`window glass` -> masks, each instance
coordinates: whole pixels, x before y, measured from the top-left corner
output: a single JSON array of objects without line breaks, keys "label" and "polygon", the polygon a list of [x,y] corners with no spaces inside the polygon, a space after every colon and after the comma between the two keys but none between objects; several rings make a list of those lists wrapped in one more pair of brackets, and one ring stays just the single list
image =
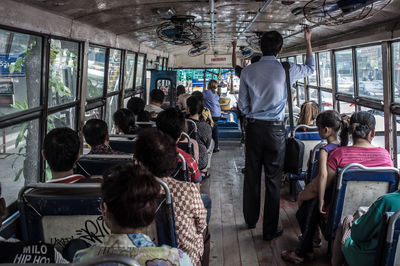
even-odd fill
[{"label": "window glass", "polygon": [[288,62],[295,63],[294,57],[289,57],[288,60]]},{"label": "window glass", "polygon": [[139,87],[143,85],[143,79],[144,61],[144,55],[138,55],[137,66],[136,80],[135,87]]},{"label": "window glass", "polygon": [[120,78],[121,58],[121,51],[119,50],[114,49],[110,49],[109,61],[108,82],[108,86],[107,91],[110,92],[117,91],[119,90]]},{"label": "window glass", "polygon": [[55,128],[64,127],[66,127],[74,129],[76,128],[75,126],[76,116],[75,107],[73,107],[68,109],[57,112],[48,116],[47,127],[47,131],[49,131]]},{"label": "window glass", "polygon": [[299,106],[298,104],[299,108],[305,101],[305,91],[304,86],[299,84],[298,87]]},{"label": "window glass", "polygon": [[281,62],[287,62],[288,61],[287,58],[281,58]]},{"label": "window glass", "polygon": [[310,101],[314,101],[315,103],[319,103],[318,96],[318,90],[316,89],[310,89],[309,92],[309,99]]},{"label": "window glass", "polygon": [[134,76],[135,66],[136,66],[135,62],[136,54],[134,53],[130,53],[128,52],[126,56],[125,69],[125,75],[124,80],[125,78],[124,88],[125,90],[132,89],[133,89]]},{"label": "window glass", "polygon": [[89,47],[88,59],[88,70],[87,93],[87,99],[99,98],[103,96],[103,92],[105,75],[105,70],[106,50],[105,48],[93,47]]},{"label": "window glass", "polygon": [[331,110],[333,110],[333,103],[332,94],[331,92],[321,91],[321,107],[322,111]]},{"label": "window glass", "polygon": [[102,107],[97,107],[99,108],[92,109],[85,112],[85,121],[92,119],[102,119]]},{"label": "window glass", "polygon": [[391,50],[392,58],[392,72],[393,70],[392,76],[392,80],[393,84],[392,84],[394,92],[394,98],[395,102],[400,103],[400,42],[395,42],[397,43],[392,43],[392,52]]},{"label": "window glass", "polygon": [[48,101],[49,107],[55,106],[70,102],[75,100],[77,95],[77,80],[78,76],[77,69],[78,64],[79,44],[74,42],[52,39],[50,43],[50,58],[49,81],[49,90]]},{"label": "window glass", "polygon": [[157,66],[157,70],[162,70],[163,64],[163,58],[162,57],[158,57],[158,61],[157,59],[158,65]]},{"label": "window glass", "polygon": [[0,116],[21,111],[27,109],[40,106],[41,78],[42,41],[41,37],[2,30],[0,30]]},{"label": "window glass", "polygon": [[[312,75],[308,76],[308,84],[311,85],[315,85],[315,86],[317,85],[316,72],[315,70],[314,73]],[[313,52],[313,56],[315,60],[315,55]]]},{"label": "window glass", "polygon": [[340,101],[339,104],[340,113],[343,114],[345,114],[351,116],[355,111],[355,104],[351,103],[345,102]]},{"label": "window glass", "polygon": [[382,68],[382,57],[381,48],[380,44],[375,46],[363,47],[356,49],[357,67],[357,78],[359,93],[360,96],[363,96],[380,99],[383,99],[383,91]]},{"label": "window glass", "polygon": [[1,168],[0,181],[2,185],[2,197],[6,199],[7,206],[14,202],[17,198],[18,193],[24,184],[35,183],[38,181],[40,165],[39,162],[39,119],[27,122],[0,129],[1,135],[0,160]]},{"label": "window glass", "polygon": [[113,128],[114,123],[113,119],[113,115],[118,109],[118,95],[114,95],[116,96],[108,97],[107,99],[107,103],[106,116],[105,120],[108,125],[109,132],[111,132]]},{"label": "window glass", "polygon": [[334,55],[335,57],[337,91],[343,93],[353,94],[354,90],[353,64],[352,53],[352,49],[347,50],[335,51]]},{"label": "window glass", "polygon": [[299,64],[303,64],[303,56],[301,55],[297,55],[296,58],[296,63]]},{"label": "window glass", "polygon": [[397,164],[399,167],[400,163],[400,116],[395,116],[396,122],[396,130],[397,146]]},{"label": "window glass", "polygon": [[331,69],[331,67],[330,52],[320,52],[322,53],[318,53],[319,59],[319,72],[320,86],[323,87],[328,88],[332,88]]},{"label": "window glass", "polygon": [[384,112],[382,111],[369,108],[365,107],[361,107],[361,111],[366,111],[374,115],[376,122],[375,131],[378,132],[384,132]]}]

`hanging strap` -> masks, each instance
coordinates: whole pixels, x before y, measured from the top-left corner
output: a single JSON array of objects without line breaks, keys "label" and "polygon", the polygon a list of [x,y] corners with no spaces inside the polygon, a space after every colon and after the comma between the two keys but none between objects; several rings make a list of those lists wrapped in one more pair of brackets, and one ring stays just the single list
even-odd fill
[{"label": "hanging strap", "polygon": [[290,128],[291,136],[293,136],[294,126],[293,114],[292,97],[291,93],[290,74],[289,75],[290,64],[287,62],[281,62],[282,65],[285,71],[286,77],[287,98],[287,99],[289,110],[289,114]]}]

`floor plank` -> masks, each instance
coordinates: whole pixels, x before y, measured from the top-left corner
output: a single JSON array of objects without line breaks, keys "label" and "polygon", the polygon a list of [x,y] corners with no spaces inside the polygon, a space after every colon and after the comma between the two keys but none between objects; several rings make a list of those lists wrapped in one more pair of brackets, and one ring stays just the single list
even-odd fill
[{"label": "floor plank", "polygon": [[[297,209],[297,204],[291,201],[287,184],[281,188],[281,199],[280,222],[285,231],[282,236],[271,241],[264,241],[262,238],[262,213],[256,228],[252,230],[247,229],[243,216],[242,194],[243,186],[243,175],[240,170],[244,167],[243,149],[237,142],[220,142],[221,151],[214,154],[210,171],[211,176],[210,185],[210,192],[213,203],[210,225],[210,230],[212,245],[210,260],[210,265],[214,266],[227,265],[293,265],[282,260],[280,256],[283,249],[294,249],[298,243],[299,230],[295,216]],[[329,265],[328,257],[326,255],[326,242],[321,249],[315,249],[316,256],[316,260],[303,265]],[[264,184],[262,184],[262,195],[264,195]],[[263,211],[263,199],[260,206]]]}]

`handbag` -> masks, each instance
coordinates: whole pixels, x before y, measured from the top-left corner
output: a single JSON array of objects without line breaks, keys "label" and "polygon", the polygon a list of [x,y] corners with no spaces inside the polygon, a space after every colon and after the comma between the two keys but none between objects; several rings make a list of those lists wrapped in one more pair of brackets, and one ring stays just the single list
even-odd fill
[{"label": "handbag", "polygon": [[302,171],[304,152],[305,146],[303,142],[295,138],[294,133],[294,129],[293,112],[290,79],[289,71],[290,65],[288,62],[281,62],[282,65],[285,71],[286,77],[287,96],[288,102],[289,111],[290,131],[290,136],[286,140],[285,156],[284,167],[284,172],[299,175]]}]

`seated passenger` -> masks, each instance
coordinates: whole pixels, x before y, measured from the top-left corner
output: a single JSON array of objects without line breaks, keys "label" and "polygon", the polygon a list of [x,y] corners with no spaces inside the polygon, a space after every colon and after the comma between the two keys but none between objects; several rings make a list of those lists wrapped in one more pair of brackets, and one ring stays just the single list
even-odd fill
[{"label": "seated passenger", "polygon": [[69,128],[55,128],[46,135],[44,140],[42,153],[43,159],[47,161],[51,170],[52,175],[52,179],[46,182],[53,183],[73,183],[83,181],[87,178],[78,174],[73,174],[73,166],[79,158],[80,144],[80,140],[77,132]]},{"label": "seated passenger", "polygon": [[208,161],[208,155],[207,151],[211,143],[212,138],[212,134],[211,127],[203,120],[199,120],[203,109],[203,103],[201,97],[192,96],[187,99],[187,107],[186,111],[190,119],[196,123],[197,127],[197,134],[195,131],[194,126],[190,123],[188,123],[188,133],[191,138],[197,140],[199,147],[199,156],[198,165],[201,170],[207,167]]},{"label": "seated passenger", "polygon": [[214,122],[211,115],[211,111],[207,108],[205,107],[204,102],[204,97],[202,93],[203,92],[198,91],[194,91],[192,94],[192,96],[200,97],[202,100],[203,104],[202,117],[204,121],[205,121],[212,127],[214,126]]},{"label": "seated passenger", "polygon": [[137,97],[133,97],[131,98],[130,98],[127,104],[127,109],[134,113],[135,117],[135,121],[140,122],[149,122],[151,118],[150,113],[146,111],[144,111],[145,106],[145,102],[141,98]]},{"label": "seated passenger", "polygon": [[[194,265],[199,265],[203,257],[204,262],[208,261],[208,248],[204,257],[203,254],[204,246],[203,242],[203,232],[207,226],[206,221],[207,212],[204,207],[198,187],[194,183],[179,181],[170,177],[177,165],[176,153],[176,145],[173,139],[157,130],[146,130],[140,134],[136,144],[136,158],[152,172],[156,176],[160,177],[167,183],[172,195],[175,217],[175,224],[178,241],[178,247],[187,253],[192,260]],[[208,241],[210,236],[206,236],[204,240]]]},{"label": "seated passenger", "polygon": [[[164,133],[168,135],[174,139],[176,143],[178,143],[184,130],[185,126],[185,119],[183,114],[172,108],[170,108],[158,114],[156,121],[157,128]],[[188,167],[189,173],[189,177],[192,182],[199,183],[201,180],[201,174],[198,165],[193,156],[185,152],[181,148],[176,147],[178,153],[182,154],[186,162]]]},{"label": "seated passenger", "polygon": [[[375,135],[375,117],[369,113],[364,111],[354,112],[350,119],[349,131],[352,135],[353,142],[353,146],[345,146],[336,148],[329,156],[327,162],[326,187],[324,197],[323,213],[327,212],[331,207],[331,193],[333,193],[333,184],[336,177],[336,172],[338,168],[342,168],[351,163],[358,163],[367,167],[394,166],[388,151],[382,148],[373,146],[371,143]],[[296,251],[282,251],[282,257],[286,260],[297,263],[303,263],[306,257],[313,257],[313,250],[312,239],[322,218],[319,208],[313,208],[310,214],[309,223],[304,227],[308,229],[305,236],[304,234]],[[324,214],[324,219],[328,215]],[[313,203],[318,206],[317,202]]]},{"label": "seated passenger", "polygon": [[343,265],[345,259],[348,265],[352,266],[355,265],[371,266],[376,265],[374,261],[381,231],[385,216],[385,212],[395,212],[400,210],[400,191],[398,191],[381,196],[374,202],[365,214],[353,222],[354,216],[345,216],[337,230],[334,244],[332,252],[332,265],[336,266]]},{"label": "seated passenger", "polygon": [[[6,239],[0,236],[0,263],[15,264],[24,264],[28,263],[39,264],[52,263],[65,264],[70,263],[64,259],[60,253],[55,249],[53,245],[43,243],[39,242],[21,241],[17,239],[12,238]],[[1,227],[3,219],[7,211],[5,199],[1,197],[1,193],[2,191],[0,182],[0,228]]]},{"label": "seated passenger", "polygon": [[300,111],[299,118],[297,122],[297,125],[306,125],[310,126],[315,125],[315,120],[319,112],[319,108],[317,104],[315,102],[311,101],[310,102],[306,102],[301,105]]},{"label": "seated passenger", "polygon": [[103,219],[110,230],[112,234],[106,236],[103,243],[94,245],[86,249],[78,251],[75,255],[73,261],[78,262],[101,255],[114,254],[129,256],[136,260],[141,265],[152,265],[152,263],[159,265],[192,265],[191,261],[187,254],[178,249],[167,246],[156,247],[148,235],[143,234],[143,230],[154,221],[158,205],[158,197],[161,188],[158,182],[146,168],[138,164],[124,164],[109,169],[103,176],[103,183],[101,189],[102,198],[101,207]]},{"label": "seated passenger", "polygon": [[129,109],[123,108],[118,110],[113,114],[113,119],[114,121],[116,134],[121,134],[119,133],[128,134],[137,134],[140,130],[141,128],[136,127],[135,122],[135,116]]},{"label": "seated passenger", "polygon": [[150,104],[145,106],[144,110],[149,112],[152,118],[156,118],[159,113],[164,110],[160,107],[163,103],[165,95],[163,91],[159,89],[155,89],[150,92]]},{"label": "seated passenger", "polygon": [[121,154],[125,154],[125,153],[113,150],[109,145],[109,136],[107,124],[105,121],[98,119],[91,119],[86,122],[83,128],[83,132],[86,142],[90,145],[91,149],[89,154],[112,154],[116,155]]}]

